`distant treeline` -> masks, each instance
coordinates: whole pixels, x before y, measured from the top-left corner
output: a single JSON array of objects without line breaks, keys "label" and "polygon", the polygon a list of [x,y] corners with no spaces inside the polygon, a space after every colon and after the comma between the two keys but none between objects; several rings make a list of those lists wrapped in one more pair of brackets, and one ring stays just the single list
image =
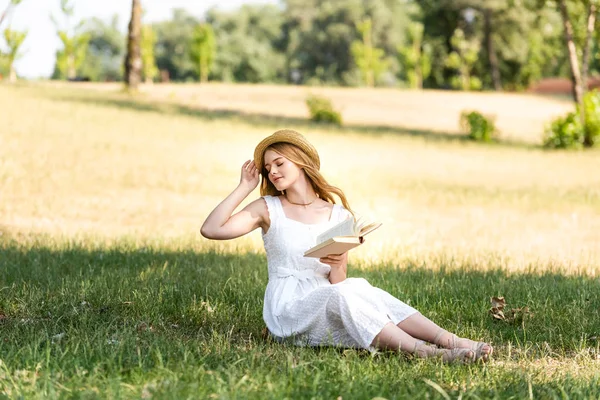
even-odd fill
[{"label": "distant treeline", "polygon": [[[232,11],[209,10],[201,19],[180,9],[174,11],[170,19],[144,26],[142,34],[146,39],[147,81],[188,81],[209,80],[231,82],[263,82],[320,85],[421,87],[435,88],[519,90],[544,77],[571,77],[575,60],[583,78],[600,73],[600,25],[595,17],[599,10],[592,0],[282,0],[279,5],[245,5]],[[65,28],[64,47],[86,47],[66,57],[64,49],[59,50],[53,79],[88,78],[95,81],[122,80],[126,38],[115,17],[111,22],[94,19],[80,22],[78,26]],[[568,35],[570,31],[576,60],[569,58]]]}]

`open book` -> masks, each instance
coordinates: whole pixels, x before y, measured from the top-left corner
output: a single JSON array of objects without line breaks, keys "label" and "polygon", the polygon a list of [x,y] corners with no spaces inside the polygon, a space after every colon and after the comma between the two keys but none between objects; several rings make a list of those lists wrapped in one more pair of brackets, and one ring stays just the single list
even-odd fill
[{"label": "open book", "polygon": [[349,250],[362,244],[364,240],[364,236],[383,225],[379,222],[368,222],[361,218],[357,219],[352,217],[343,221],[324,232],[317,237],[317,245],[306,251],[304,257],[311,257],[320,258],[330,254],[342,254]]}]

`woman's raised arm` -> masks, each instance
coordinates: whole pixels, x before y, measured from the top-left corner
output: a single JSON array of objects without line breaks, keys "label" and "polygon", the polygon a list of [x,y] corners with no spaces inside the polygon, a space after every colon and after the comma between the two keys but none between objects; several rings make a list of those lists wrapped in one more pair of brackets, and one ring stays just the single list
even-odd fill
[{"label": "woman's raised arm", "polygon": [[252,161],[247,160],[242,167],[240,183],[237,188],[220,203],[208,216],[201,228],[201,234],[208,239],[223,240],[236,238],[244,235],[259,227],[266,228],[268,223],[268,213],[266,204],[262,199],[258,199],[249,204],[233,216],[232,213],[247,196],[255,189],[258,184],[259,178],[258,170]]}]

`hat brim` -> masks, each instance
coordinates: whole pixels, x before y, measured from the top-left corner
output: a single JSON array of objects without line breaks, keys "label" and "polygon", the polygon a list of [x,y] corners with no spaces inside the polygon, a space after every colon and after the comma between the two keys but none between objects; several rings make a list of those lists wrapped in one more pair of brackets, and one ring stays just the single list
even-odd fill
[{"label": "hat brim", "polygon": [[315,164],[316,168],[320,170],[320,159],[316,148],[306,140],[306,138],[296,131],[285,129],[276,132],[262,140],[256,147],[254,153],[254,162],[258,170],[261,171],[264,169],[264,154],[267,148],[272,145],[278,143],[289,143],[299,148],[311,158]]}]

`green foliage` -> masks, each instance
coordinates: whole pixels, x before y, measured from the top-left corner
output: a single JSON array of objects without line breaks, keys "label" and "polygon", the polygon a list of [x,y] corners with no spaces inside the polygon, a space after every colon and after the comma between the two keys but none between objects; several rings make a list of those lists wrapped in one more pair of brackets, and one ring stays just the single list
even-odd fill
[{"label": "green foliage", "polygon": [[190,56],[198,68],[200,82],[207,82],[209,74],[214,62],[215,52],[216,53],[214,32],[210,24],[199,24],[194,30],[191,42],[190,52]]},{"label": "green foliage", "polygon": [[331,123],[340,126],[342,125],[342,121],[341,112],[334,110],[333,106],[331,102],[328,98],[322,96],[310,95],[306,100],[307,107],[308,107],[311,120],[316,122]]},{"label": "green foliage", "polygon": [[430,76],[432,68],[432,48],[429,44],[423,45],[423,36],[424,24],[415,22],[410,24],[408,28],[409,45],[405,46],[398,46],[398,50],[399,60],[402,67],[403,76],[411,88],[423,88],[423,81]]},{"label": "green foliage", "polygon": [[546,128],[543,146],[547,148],[562,149],[574,149],[582,147],[584,133],[580,118],[578,114],[579,113],[571,112],[564,117],[557,118]]},{"label": "green foliage", "polygon": [[282,11],[279,7],[272,5],[245,5],[236,11],[227,11],[212,10],[207,13],[207,21],[214,28],[217,52],[211,74],[212,78],[224,81],[247,82],[280,82],[286,80],[286,63],[284,50],[281,46],[281,38],[284,20]]},{"label": "green foliage", "polygon": [[[81,66],[78,72],[79,76],[88,77],[94,81],[117,81],[123,79],[123,61],[125,46],[125,36],[119,29],[119,20],[118,15],[114,15],[108,24],[97,18],[93,18],[87,21],[81,29],[90,35],[90,39],[87,48],[85,57]],[[59,71],[54,72],[57,78],[60,74]]]},{"label": "green foliage", "polygon": [[158,70],[154,54],[154,49],[156,42],[156,37],[155,33],[150,25],[143,25],[141,31],[141,41],[140,45],[141,49],[142,67],[142,71],[146,82],[152,82],[158,74]]},{"label": "green foliage", "polygon": [[557,118],[546,127],[544,139],[544,145],[546,148],[563,149],[579,149],[583,147],[593,147],[600,142],[600,93],[596,90],[585,94],[583,101],[584,111],[583,123],[580,111],[568,113],[565,117],[561,117]]},{"label": "green foliage", "polygon": [[389,61],[385,59],[385,52],[381,49],[374,47],[372,40],[372,21],[369,17],[357,24],[357,29],[360,33],[362,40],[352,42],[350,50],[355,63],[362,75],[363,80],[368,87],[373,87],[383,72],[387,70],[389,66]]},{"label": "green foliage", "polygon": [[0,74],[3,70],[10,75],[9,76],[11,80],[16,80],[16,73],[13,65],[15,60],[21,56],[19,50],[27,35],[27,31],[22,32],[13,30],[8,28],[3,31],[6,46],[8,51],[0,53],[0,57],[2,60],[0,67]]},{"label": "green foliage", "polygon": [[57,56],[56,65],[60,75],[58,76],[61,78],[75,78],[79,69],[85,60],[88,44],[91,39],[91,34],[87,32],[71,36],[70,37],[66,31],[59,31],[58,35],[63,45],[63,49],[57,51]]},{"label": "green foliage", "polygon": [[[418,7],[414,2],[373,1],[352,0],[344,1],[316,0],[285,0],[285,21],[281,47],[284,51],[287,59],[287,75],[293,83],[305,83],[311,80],[329,84],[354,84],[355,76],[352,71],[356,69],[356,64],[351,51],[352,44],[360,34],[357,26],[368,17],[372,22],[372,46],[383,50],[386,57],[395,56],[398,45],[403,45],[405,41],[405,27],[410,21],[411,16]],[[395,73],[397,69],[396,60],[391,58],[388,70]]]},{"label": "green foliage", "polygon": [[468,138],[475,141],[490,142],[497,136],[498,132],[495,126],[494,117],[492,116],[486,116],[476,111],[462,111],[460,118],[460,125],[462,130],[466,133]]},{"label": "green foliage", "polygon": [[158,69],[168,75],[169,79],[179,81],[191,81],[196,79],[198,67],[189,56],[190,50],[190,41],[194,34],[194,30],[199,23],[198,19],[193,16],[183,9],[174,9],[172,19],[152,24],[157,40],[155,48],[155,58]]},{"label": "green foliage", "polygon": [[597,90],[585,94],[583,100],[583,104],[585,120],[583,128],[584,132],[583,143],[584,147],[593,147],[598,144],[600,144],[600,92]]},{"label": "green foliage", "polygon": [[449,55],[446,61],[446,66],[457,71],[459,77],[455,77],[451,81],[452,86],[457,89],[466,90],[464,91],[481,89],[481,81],[477,78],[472,76],[472,71],[475,63],[477,63],[480,46],[477,41],[467,39],[462,29],[457,28],[454,33],[451,39],[453,50]]},{"label": "green foliage", "polygon": [[62,26],[55,17],[51,15],[53,21],[57,28],[57,33],[62,44],[62,49],[58,50],[56,56],[55,77],[60,79],[75,78],[85,60],[87,53],[87,48],[92,36],[89,32],[82,31],[86,21],[81,21],[75,25],[70,24],[70,19],[74,14],[74,4],[69,0],[61,0],[60,6],[65,22]]}]

